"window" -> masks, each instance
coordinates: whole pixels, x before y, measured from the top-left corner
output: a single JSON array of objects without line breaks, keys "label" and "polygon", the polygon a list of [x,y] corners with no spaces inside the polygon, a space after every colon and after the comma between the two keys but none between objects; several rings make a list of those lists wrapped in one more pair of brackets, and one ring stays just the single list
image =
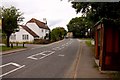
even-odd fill
[{"label": "window", "polygon": [[22,35],[22,39],[24,40],[24,35]]},{"label": "window", "polygon": [[46,33],[48,33],[48,30],[46,28]]},{"label": "window", "polygon": [[46,33],[49,34],[49,30],[46,30]]},{"label": "window", "polygon": [[43,28],[41,31],[43,32]]},{"label": "window", "polygon": [[24,40],[28,40],[29,38],[29,36],[27,35],[22,35],[22,39]]},{"label": "window", "polygon": [[28,40],[28,35],[26,35],[26,39]]}]

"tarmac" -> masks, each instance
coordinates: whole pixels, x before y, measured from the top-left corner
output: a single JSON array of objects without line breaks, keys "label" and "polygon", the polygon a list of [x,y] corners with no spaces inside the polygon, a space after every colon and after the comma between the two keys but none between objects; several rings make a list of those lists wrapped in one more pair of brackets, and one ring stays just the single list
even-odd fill
[{"label": "tarmac", "polygon": [[[58,41],[57,41],[53,43],[47,44],[24,44],[25,47],[27,48],[19,49],[12,50],[0,52],[0,55],[4,55],[12,53],[22,51],[24,50],[40,47],[38,48],[48,46],[62,41],[65,39]],[[1,44],[0,42],[0,46],[5,46],[5,44]],[[23,45],[23,44],[18,44],[18,46],[23,46]],[[13,46],[16,46],[16,44],[13,44]]]},{"label": "tarmac", "polygon": [[[4,55],[17,52],[22,51],[29,49],[30,49],[38,47],[42,47],[42,45],[32,44],[25,44],[25,48],[19,49],[10,50],[1,52],[2,55]],[[19,44],[19,46],[22,46],[22,44]],[[15,44],[14,45],[15,47]]]},{"label": "tarmac", "polygon": [[[98,66],[98,62],[99,61],[95,60],[94,56],[94,52],[91,47],[88,47],[85,43],[85,41],[80,44],[82,48],[80,49],[83,51],[80,51],[80,59],[77,60],[80,60],[76,63],[78,63],[76,71],[77,75],[76,73],[75,78],[100,78],[109,80],[110,78],[109,74],[110,72],[109,71],[105,72],[104,71],[100,71]],[[33,45],[35,44],[31,45],[27,45],[27,48],[21,49],[19,49],[7,51],[2,52],[3,55],[8,54],[19,51],[21,51],[33,48],[34,47],[41,47],[38,45]]]}]

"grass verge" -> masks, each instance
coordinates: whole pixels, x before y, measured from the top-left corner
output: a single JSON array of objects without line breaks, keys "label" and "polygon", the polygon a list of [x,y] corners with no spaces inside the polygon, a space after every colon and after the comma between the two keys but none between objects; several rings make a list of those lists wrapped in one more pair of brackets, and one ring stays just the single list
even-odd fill
[{"label": "grass verge", "polygon": [[91,41],[92,40],[86,40],[87,47],[88,46],[92,46]]},{"label": "grass verge", "polygon": [[2,51],[6,51],[18,49],[26,48],[27,47],[17,46],[12,47],[14,48],[4,46],[0,46],[0,50]]},{"label": "grass verge", "polygon": [[110,74],[111,78],[114,80],[120,80],[120,72],[116,72],[118,73],[114,73]]}]

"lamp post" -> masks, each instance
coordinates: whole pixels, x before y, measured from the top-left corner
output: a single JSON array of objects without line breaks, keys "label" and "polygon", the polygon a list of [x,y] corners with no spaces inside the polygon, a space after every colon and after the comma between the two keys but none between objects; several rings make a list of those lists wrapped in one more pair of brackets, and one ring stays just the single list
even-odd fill
[{"label": "lamp post", "polygon": [[4,25],[4,17],[2,15],[1,19],[2,17],[2,29]]}]

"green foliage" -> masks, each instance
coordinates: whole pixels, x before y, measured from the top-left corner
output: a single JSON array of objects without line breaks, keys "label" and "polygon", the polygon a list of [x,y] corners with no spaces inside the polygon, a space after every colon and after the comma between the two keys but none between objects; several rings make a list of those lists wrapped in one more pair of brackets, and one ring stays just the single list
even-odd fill
[{"label": "green foliage", "polygon": [[101,19],[102,18],[118,19],[120,19],[120,2],[98,2],[100,3],[92,2],[85,2],[87,3],[79,2],[72,2],[72,6],[76,11],[77,13],[81,12],[86,16],[94,23],[95,23]]},{"label": "green foliage", "polygon": [[[0,13],[2,13],[2,9],[0,5]],[[2,14],[0,14],[0,19],[2,19]]]},{"label": "green foliage", "polygon": [[42,39],[35,39],[33,43],[36,44],[48,44],[52,42],[50,40]]},{"label": "green foliage", "polygon": [[6,34],[4,33],[2,33],[2,43],[7,44],[6,38]]},{"label": "green foliage", "polygon": [[68,26],[67,24],[68,30],[69,32],[73,32],[73,36],[76,37],[81,37],[81,38],[85,37],[85,33],[88,32],[88,29],[91,28],[92,24],[86,17],[75,17],[77,18],[72,18],[68,24]]},{"label": "green foliage", "polygon": [[[14,46],[13,48],[4,46],[0,46],[0,50],[5,51],[14,50],[18,49],[22,49],[24,47],[20,46]],[[26,48],[25,46],[24,48]]]},{"label": "green foliage", "polygon": [[13,6],[12,6],[9,8],[2,7],[2,32],[6,34],[7,38],[7,47],[9,47],[9,38],[11,34],[17,31],[16,29],[18,28],[18,22],[21,22],[24,18],[23,19],[21,11],[20,13],[18,8],[17,10],[14,6]]},{"label": "green foliage", "polygon": [[66,31],[63,27],[56,27],[58,28],[54,28],[50,34],[50,37],[51,41],[55,41],[63,39],[67,32]]},{"label": "green foliage", "polygon": [[2,11],[2,18],[3,16],[2,22],[3,24],[2,29],[4,33],[5,31],[6,35],[9,31],[11,33],[15,32],[15,29],[18,28],[18,24],[17,23],[22,21],[23,19],[22,15],[21,17],[22,13],[18,11],[20,9],[16,9],[16,8],[12,6],[9,8],[4,8],[3,6]]},{"label": "green foliage", "polygon": [[91,41],[92,40],[86,40],[87,47],[88,46],[92,46]]}]

